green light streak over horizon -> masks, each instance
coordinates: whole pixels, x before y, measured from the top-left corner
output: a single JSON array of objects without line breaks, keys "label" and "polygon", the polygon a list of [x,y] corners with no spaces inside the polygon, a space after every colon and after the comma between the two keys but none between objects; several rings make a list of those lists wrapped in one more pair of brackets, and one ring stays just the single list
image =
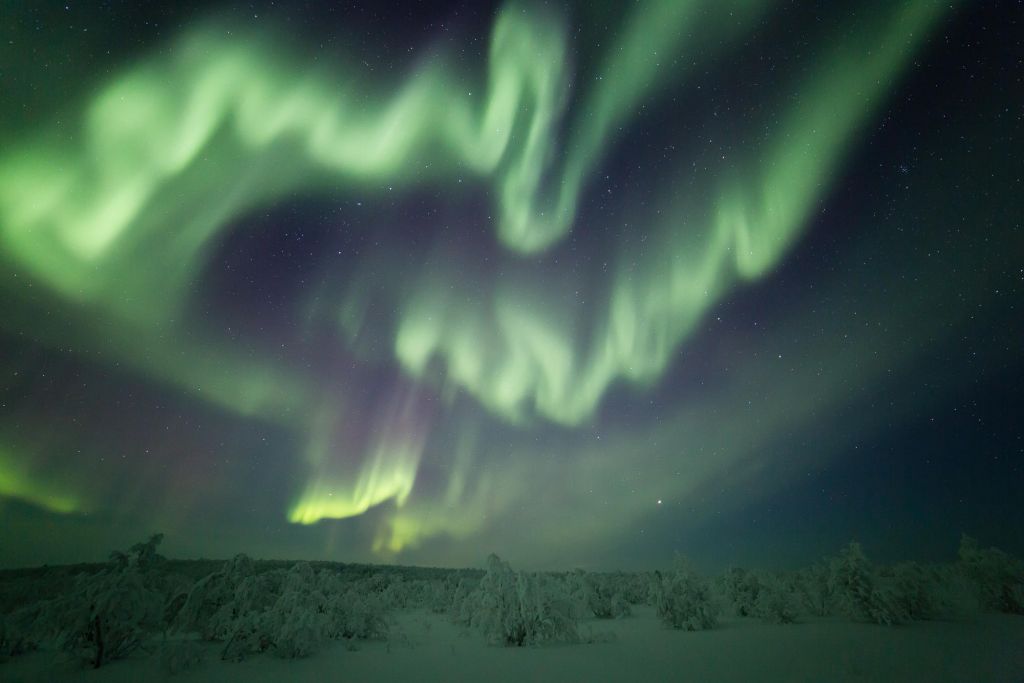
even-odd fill
[{"label": "green light streak over horizon", "polygon": [[31,458],[21,454],[15,456],[11,449],[0,445],[0,497],[8,497],[30,503],[52,512],[67,514],[85,511],[89,507],[69,482],[56,479],[51,474],[30,465]]},{"label": "green light streak over horizon", "polygon": [[425,438],[415,435],[398,436],[389,432],[404,423],[402,405],[394,406],[384,418],[367,453],[355,455],[363,457],[340,457],[336,449],[343,448],[333,432],[338,409],[326,403],[312,426],[306,455],[313,474],[298,500],[288,513],[288,520],[294,523],[311,524],[325,518],[340,519],[361,515],[372,507],[393,499],[398,507],[403,506],[413,490],[418,465],[424,449]]}]

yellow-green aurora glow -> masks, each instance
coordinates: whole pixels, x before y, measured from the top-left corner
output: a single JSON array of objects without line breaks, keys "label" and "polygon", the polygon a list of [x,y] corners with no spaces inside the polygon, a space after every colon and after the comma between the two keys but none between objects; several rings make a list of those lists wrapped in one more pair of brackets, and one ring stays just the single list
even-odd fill
[{"label": "yellow-green aurora glow", "polygon": [[[654,202],[625,201],[628,226],[616,225],[601,286],[588,290],[551,260],[570,238],[585,239],[609,228],[598,213],[580,210],[633,121],[665,98],[701,98],[687,83],[707,65],[731,55],[775,8],[767,0],[646,0],[634,5],[583,81],[574,68],[570,31],[563,16],[511,4],[494,16],[486,62],[476,73],[441,49],[392,83],[369,83],[342,60],[308,66],[269,32],[228,32],[219,20],[198,23],[149,56],[114,73],[59,123],[41,117],[37,128],[0,151],[0,256],[7,272],[0,288],[6,298],[32,285],[76,320],[73,341],[60,323],[34,320],[29,303],[4,318],[9,333],[30,329],[37,342],[122,368],[244,420],[275,425],[294,435],[305,478],[280,514],[298,525],[358,516],[384,504],[371,547],[382,554],[396,553],[437,536],[466,539],[485,528],[489,519],[530,499],[528,458],[516,458],[517,441],[500,465],[480,468],[483,423],[523,436],[538,424],[585,431],[612,387],[621,382],[643,391],[656,384],[700,322],[738,286],[770,274],[794,245],[838,173],[848,151],[952,4],[925,0],[879,3],[819,42],[816,52],[779,79],[784,85],[764,96],[725,154],[696,152],[701,158],[676,158],[653,184]],[[418,270],[372,276],[394,282],[393,318],[372,354],[359,348],[368,302],[359,272],[318,297],[312,316],[329,325],[356,362],[392,364],[401,380],[366,420],[353,405],[362,380],[347,377],[326,389],[313,369],[261,350],[241,349],[209,327],[184,329],[182,322],[195,282],[240,219],[290,197],[365,192],[370,205],[382,185],[397,193],[454,185],[486,197],[494,211],[484,226],[508,265],[482,282],[453,269],[449,246],[424,254]],[[90,497],[67,478],[51,480],[16,449],[0,442],[0,493],[61,513],[79,512]],[[701,416],[685,408],[661,438],[685,440],[700,430]],[[615,459],[610,445],[591,452],[574,447],[600,475]],[[692,491],[697,476],[669,481],[664,496]],[[549,481],[568,479],[562,465],[544,462]],[[428,465],[434,468],[430,490],[421,491],[418,474]],[[579,537],[597,533],[578,520],[566,528]],[[468,401],[463,417],[433,417]],[[649,486],[663,484],[667,468],[651,470]],[[622,510],[619,525],[642,513],[636,507]],[[747,453],[747,446],[725,443],[721,449]]]},{"label": "yellow-green aurora glow", "polygon": [[73,484],[56,481],[52,474],[48,477],[31,463],[31,455],[10,453],[6,450],[0,450],[0,495],[31,502],[47,510],[60,513],[69,513],[84,509],[85,505],[74,491]]}]

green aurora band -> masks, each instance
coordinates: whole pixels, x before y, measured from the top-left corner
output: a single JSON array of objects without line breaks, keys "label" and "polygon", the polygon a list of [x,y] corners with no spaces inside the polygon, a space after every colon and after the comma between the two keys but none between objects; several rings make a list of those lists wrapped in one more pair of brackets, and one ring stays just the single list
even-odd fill
[{"label": "green aurora band", "polygon": [[[309,482],[286,514],[295,523],[352,517],[390,499],[397,507],[374,549],[392,553],[441,533],[465,538],[479,528],[477,516],[454,511],[508,507],[516,494],[487,477],[467,481],[478,440],[470,425],[459,431],[447,488],[435,506],[420,502],[414,514],[403,514],[430,439],[422,425],[395,435],[392,422],[406,419],[405,397],[396,397],[363,454],[338,448],[336,415],[345,412],[345,397],[320,395],[304,372],[258,356],[241,355],[222,340],[193,341],[176,328],[192,282],[233,220],[294,193],[452,182],[466,173],[491,186],[496,203],[495,237],[516,258],[536,264],[577,226],[579,200],[623,128],[640,109],[683,83],[693,66],[731,48],[771,6],[770,2],[651,0],[633,9],[590,85],[572,84],[563,24],[549,16],[509,6],[495,18],[483,93],[473,93],[443,56],[426,61],[390,96],[369,92],[339,65],[303,71],[265,36],[226,39],[214,22],[186,34],[168,50],[117,75],[84,104],[80,128],[71,135],[58,126],[45,127],[0,154],[0,255],[12,273],[0,286],[5,293],[32,279],[70,310],[83,310],[80,346],[240,415],[277,422],[305,435]],[[682,162],[659,189],[665,200],[635,211],[634,233],[651,237],[642,247],[633,234],[619,244],[605,298],[582,307],[513,275],[470,301],[466,292],[476,287],[436,262],[403,279],[399,315],[388,344],[410,381],[431,384],[430,364],[441,359],[448,396],[459,388],[507,424],[527,429],[536,417],[572,428],[589,420],[614,382],[654,383],[695,326],[737,283],[765,276],[780,262],[831,185],[846,151],[950,4],[922,0],[895,3],[858,22],[791,85],[796,96],[779,97],[764,113],[764,128],[694,191],[692,164]],[[0,492],[64,513],[82,508],[65,484],[27,476],[19,458],[0,447]],[[329,295],[337,304],[331,314],[343,336],[357,336],[362,290],[355,285]],[[31,328],[40,342],[61,348],[64,328],[33,320],[30,310],[4,319],[10,329]],[[570,85],[579,90],[579,108],[570,107]]]}]

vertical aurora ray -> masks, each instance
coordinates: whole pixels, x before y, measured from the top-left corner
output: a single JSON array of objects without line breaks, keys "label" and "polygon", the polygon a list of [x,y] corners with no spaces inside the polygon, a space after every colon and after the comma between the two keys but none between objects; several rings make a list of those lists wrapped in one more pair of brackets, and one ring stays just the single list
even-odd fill
[{"label": "vertical aurora ray", "polygon": [[324,518],[342,519],[363,514],[372,507],[391,500],[400,508],[412,493],[418,466],[429,436],[428,427],[430,421],[423,397],[413,386],[390,391],[384,403],[370,421],[361,440],[354,437],[357,431],[335,403],[326,401],[311,425],[306,457],[311,469],[310,480],[288,514],[289,521],[310,525]]}]

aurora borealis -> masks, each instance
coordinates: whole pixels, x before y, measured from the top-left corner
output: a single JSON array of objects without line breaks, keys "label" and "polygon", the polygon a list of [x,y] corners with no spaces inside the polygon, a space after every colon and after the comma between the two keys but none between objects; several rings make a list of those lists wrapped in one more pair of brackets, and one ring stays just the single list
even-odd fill
[{"label": "aurora borealis", "polygon": [[187,4],[175,9],[57,5],[10,10],[0,64],[9,95],[0,106],[0,296],[3,302],[0,419],[0,561],[8,565],[98,558],[153,529],[166,532],[170,553],[466,565],[497,549],[526,566],[648,566],[682,552],[716,561],[768,556],[806,560],[857,536],[878,554],[939,554],[965,530],[1009,550],[1021,550],[1022,433],[1013,416],[1020,399],[1021,216],[1019,15],[1012,3],[842,2],[823,8],[762,1],[647,0],[639,3],[443,3],[427,8],[261,7]]}]

